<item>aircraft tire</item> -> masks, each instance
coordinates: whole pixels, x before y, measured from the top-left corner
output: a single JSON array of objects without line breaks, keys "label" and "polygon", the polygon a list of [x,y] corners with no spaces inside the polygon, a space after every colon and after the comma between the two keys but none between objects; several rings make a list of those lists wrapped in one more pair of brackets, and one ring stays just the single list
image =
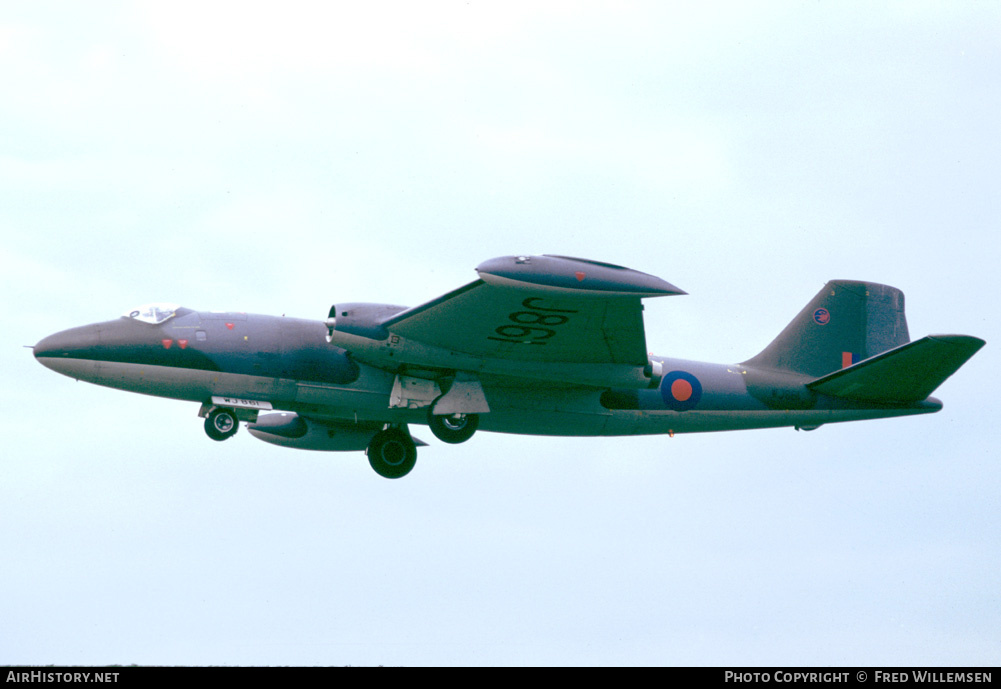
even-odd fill
[{"label": "aircraft tire", "polygon": [[385,478],[392,479],[400,478],[408,474],[413,468],[416,462],[417,452],[415,443],[407,432],[399,428],[390,428],[379,432],[372,438],[366,452],[371,466],[376,473]]},{"label": "aircraft tire", "polygon": [[237,431],[239,427],[238,420],[234,411],[230,409],[223,408],[219,408],[212,411],[206,418],[204,426],[206,434],[212,439],[216,441],[223,441],[233,436]]},{"label": "aircraft tire", "polygon": [[451,415],[433,415],[433,405],[428,411],[428,424],[433,434],[441,441],[451,444],[458,444],[467,441],[475,432],[478,426],[479,415],[475,414]]}]

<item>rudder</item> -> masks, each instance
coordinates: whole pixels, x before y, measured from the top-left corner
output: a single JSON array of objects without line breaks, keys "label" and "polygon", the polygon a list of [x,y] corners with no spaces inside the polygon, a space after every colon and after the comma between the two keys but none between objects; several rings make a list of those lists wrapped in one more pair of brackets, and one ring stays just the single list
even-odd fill
[{"label": "rudder", "polygon": [[819,377],[910,342],[906,320],[903,292],[897,288],[872,282],[831,280],[764,350],[743,364],[750,366],[786,370],[814,377]]}]

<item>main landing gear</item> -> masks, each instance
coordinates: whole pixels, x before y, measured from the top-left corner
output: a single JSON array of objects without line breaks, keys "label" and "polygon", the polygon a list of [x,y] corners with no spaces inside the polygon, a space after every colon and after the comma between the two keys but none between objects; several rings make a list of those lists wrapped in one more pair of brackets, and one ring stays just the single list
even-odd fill
[{"label": "main landing gear", "polygon": [[234,410],[226,408],[215,408],[207,415],[204,426],[207,435],[212,439],[218,441],[223,441],[233,436],[237,431],[239,427],[237,416]]},{"label": "main landing gear", "polygon": [[375,434],[370,442],[366,452],[371,466],[381,477],[392,479],[403,477],[412,470],[416,462],[417,452],[415,443],[405,428],[391,426]]},{"label": "main landing gear", "polygon": [[478,426],[479,415],[475,414],[457,414],[437,415],[433,414],[433,405],[428,412],[428,424],[432,432],[438,439],[450,444],[458,444],[466,441],[474,434]]}]

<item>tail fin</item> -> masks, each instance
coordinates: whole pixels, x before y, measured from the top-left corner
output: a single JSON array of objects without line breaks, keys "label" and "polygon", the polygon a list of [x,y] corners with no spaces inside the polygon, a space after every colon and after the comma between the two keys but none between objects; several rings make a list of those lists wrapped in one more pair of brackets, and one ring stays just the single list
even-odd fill
[{"label": "tail fin", "polygon": [[807,387],[821,393],[854,400],[874,402],[908,403],[923,400],[957,370],[986,343],[981,339],[962,335],[934,335],[909,343],[840,371],[835,372],[808,383]]},{"label": "tail fin", "polygon": [[909,342],[909,337],[904,308],[904,295],[899,289],[871,282],[836,280],[829,282],[762,353],[743,363],[750,366],[786,370],[815,377],[821,377]]}]

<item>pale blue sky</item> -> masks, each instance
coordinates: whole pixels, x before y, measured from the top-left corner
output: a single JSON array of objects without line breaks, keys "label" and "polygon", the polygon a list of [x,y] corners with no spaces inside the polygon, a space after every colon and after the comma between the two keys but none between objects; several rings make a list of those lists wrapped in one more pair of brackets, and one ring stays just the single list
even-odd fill
[{"label": "pale blue sky", "polygon": [[[1001,117],[1001,7],[996,3],[365,3],[6,2],[0,9],[0,257],[4,448],[0,503],[0,664],[596,664],[883,665],[996,664],[1001,650],[1001,512],[992,377],[995,365]],[[225,444],[206,439],[194,405],[97,388],[47,372],[22,348],[59,329],[114,317],[135,304],[164,299],[189,306],[320,318],[338,300],[419,304],[470,280],[478,263],[498,255],[546,252],[612,261],[658,275],[691,293],[646,304],[648,347],[661,355],[721,362],[745,360],[765,346],[829,278],[865,279],[895,285],[906,293],[911,334],[962,333],[987,338],[988,346],[936,393],[946,404],[938,415],[792,431],[588,440],[481,435],[458,447],[428,439],[412,475],[394,482],[377,478],[361,453],[298,453],[258,442],[245,432]]]}]

